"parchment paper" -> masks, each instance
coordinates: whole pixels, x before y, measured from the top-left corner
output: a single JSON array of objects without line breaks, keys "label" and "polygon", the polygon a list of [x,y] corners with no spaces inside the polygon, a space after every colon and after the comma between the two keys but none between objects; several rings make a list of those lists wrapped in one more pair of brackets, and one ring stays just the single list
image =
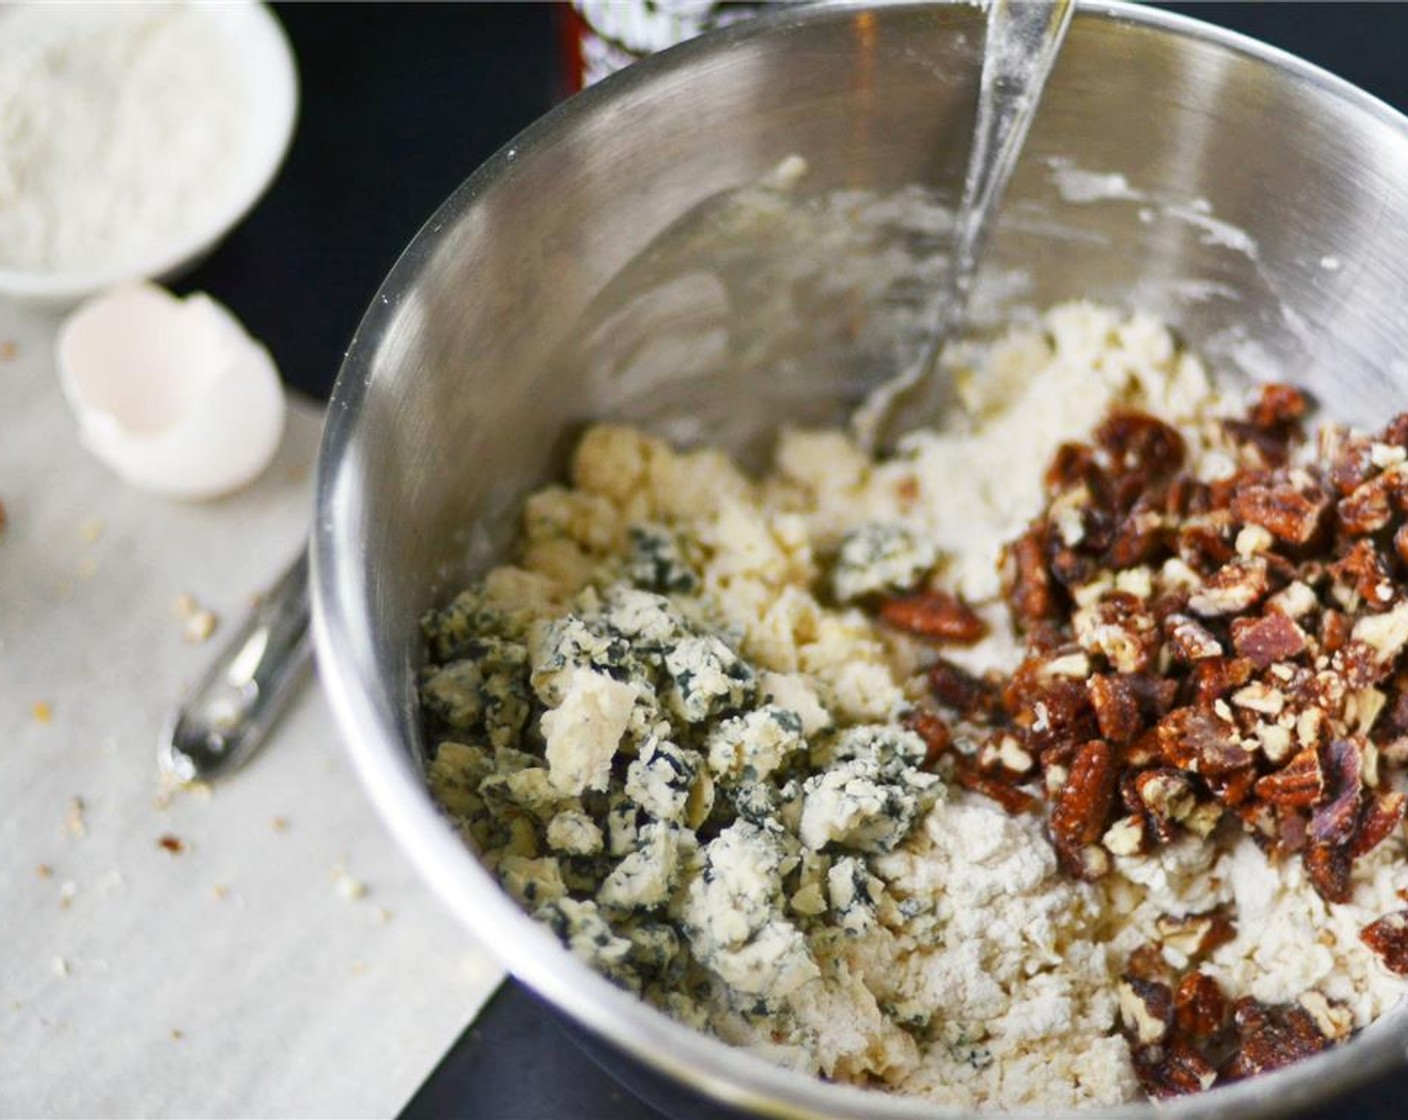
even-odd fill
[{"label": "parchment paper", "polygon": [[[294,557],[305,533],[321,411],[295,401],[279,457],[261,479],[243,493],[207,504],[178,504],[131,490],[81,449],[52,364],[55,315],[0,306],[0,493],[8,518],[0,534],[0,1114],[12,1116],[385,1116],[398,1111],[498,983],[502,976],[424,887],[377,820],[343,755],[330,713],[312,679],[251,767],[204,796],[188,792],[160,798],[154,752],[174,700],[197,676],[247,604]],[[188,643],[174,603],[183,593],[216,612],[224,624],[205,645]]]}]

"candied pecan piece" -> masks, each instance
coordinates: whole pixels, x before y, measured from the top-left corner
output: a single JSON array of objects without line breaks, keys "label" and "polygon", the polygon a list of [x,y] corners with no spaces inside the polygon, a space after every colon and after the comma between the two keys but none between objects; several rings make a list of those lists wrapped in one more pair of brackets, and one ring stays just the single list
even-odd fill
[{"label": "candied pecan piece", "polygon": [[1223,1071],[1223,1076],[1235,1080],[1281,1068],[1327,1048],[1331,1043],[1321,1032],[1310,1015],[1302,1007],[1272,1008],[1260,1004],[1250,997],[1244,997],[1234,1003],[1233,1018],[1240,1040],[1239,1047]]},{"label": "candied pecan piece", "polygon": [[1055,617],[1057,612],[1057,603],[1046,561],[1046,552],[1051,531],[1045,524],[1038,523],[1007,547],[1005,568],[1011,566],[1011,583],[1007,596],[1015,619],[1019,625],[1029,628],[1037,622]]},{"label": "candied pecan piece", "polygon": [[1208,658],[1221,657],[1224,652],[1222,644],[1213,633],[1199,621],[1187,615],[1176,613],[1170,615],[1164,620],[1163,629],[1173,655],[1181,661],[1189,663]]},{"label": "candied pecan piece", "polygon": [[1189,599],[1189,608],[1193,613],[1206,617],[1240,614],[1264,598],[1270,589],[1268,565],[1263,556],[1237,557],[1230,560],[1211,575],[1202,587],[1193,592]]},{"label": "candied pecan piece", "polygon": [[1204,709],[1187,707],[1174,710],[1158,724],[1161,754],[1171,765],[1200,774],[1205,778],[1229,774],[1249,768],[1252,756],[1239,744],[1236,727]]},{"label": "candied pecan piece", "polygon": [[1128,592],[1112,591],[1103,595],[1099,601],[1078,611],[1072,620],[1076,639],[1087,652],[1103,655],[1119,673],[1143,672],[1149,666],[1158,645],[1158,625],[1149,610],[1138,598]]},{"label": "candied pecan piece", "polygon": [[1127,975],[1117,985],[1117,996],[1121,1021],[1125,1032],[1136,1046],[1151,1046],[1164,1042],[1169,1036],[1174,1020],[1174,1002],[1172,990],[1163,982]]},{"label": "candied pecan piece", "polygon": [[1228,515],[1212,512],[1189,519],[1178,530],[1176,546],[1179,557],[1194,570],[1203,574],[1211,573],[1232,559],[1236,554],[1233,538],[1233,523]]},{"label": "candied pecan piece", "polygon": [[1273,612],[1259,618],[1234,618],[1231,627],[1232,642],[1237,654],[1249,660],[1257,670],[1264,670],[1274,663],[1295,657],[1306,648],[1306,635],[1296,623],[1284,614]]},{"label": "candied pecan piece", "polygon": [[1144,727],[1139,696],[1128,675],[1097,674],[1088,680],[1087,689],[1102,737],[1118,746],[1131,743]]},{"label": "candied pecan piece", "polygon": [[1325,793],[1326,783],[1319,752],[1312,747],[1299,752],[1279,770],[1258,779],[1255,785],[1256,795],[1266,801],[1279,806],[1307,807],[1318,803]]},{"label": "candied pecan piece", "polygon": [[1382,610],[1392,605],[1396,597],[1391,575],[1387,565],[1370,540],[1361,539],[1356,541],[1342,557],[1330,566],[1330,571],[1336,579],[1354,591],[1371,608]]},{"label": "candied pecan piece", "polygon": [[1048,494],[1053,496],[1085,485],[1094,503],[1101,504],[1108,493],[1108,474],[1099,462],[1093,448],[1084,443],[1068,442],[1059,446],[1046,470],[1044,481]]},{"label": "candied pecan piece", "polygon": [[1397,792],[1371,794],[1365,797],[1351,850],[1352,856],[1357,857],[1367,854],[1390,836],[1399,826],[1404,818],[1408,797]]},{"label": "candied pecan piece", "polygon": [[1336,610],[1327,610],[1322,613],[1320,623],[1319,642],[1322,653],[1333,654],[1340,650],[1350,639],[1352,624],[1346,615]]},{"label": "candied pecan piece", "polygon": [[1396,447],[1408,448],[1408,413],[1399,413],[1385,427],[1379,435],[1377,442]]},{"label": "candied pecan piece", "polygon": [[1310,840],[1304,850],[1302,858],[1307,874],[1316,890],[1326,901],[1338,903],[1349,902],[1351,895],[1351,885],[1352,855],[1349,846]]},{"label": "candied pecan piece", "polygon": [[1109,743],[1096,739],[1083,744],[1075,753],[1066,782],[1056,794],[1049,821],[1057,852],[1068,871],[1080,878],[1099,877],[1091,873],[1096,870],[1083,855],[1082,850],[1098,841],[1104,830],[1113,805],[1118,775]]},{"label": "candied pecan piece", "polygon": [[992,717],[1000,707],[998,689],[986,680],[975,676],[950,661],[939,658],[928,668],[927,676],[930,689],[939,703],[966,718]]},{"label": "candied pecan piece", "polygon": [[1295,546],[1304,546],[1315,536],[1330,505],[1330,498],[1315,483],[1299,486],[1283,478],[1271,482],[1240,487],[1232,500],[1232,511],[1241,522],[1261,526],[1279,540]]},{"label": "candied pecan piece", "polygon": [[1206,776],[1205,781],[1209,791],[1216,800],[1229,808],[1234,808],[1242,804],[1252,793],[1256,779],[1256,771],[1249,765],[1244,768]]},{"label": "candied pecan piece", "polygon": [[1123,975],[1126,979],[1132,977],[1147,981],[1156,981],[1171,986],[1176,978],[1158,946],[1149,944],[1144,944],[1133,950],[1126,961]]},{"label": "candied pecan piece", "polygon": [[1224,992],[1215,978],[1200,971],[1187,974],[1180,982],[1174,994],[1175,1024],[1179,1035],[1201,1042],[1206,1042],[1222,1032],[1226,1021],[1228,1006]]},{"label": "candied pecan piece", "polygon": [[1117,471],[1138,474],[1150,479],[1173,474],[1183,466],[1186,455],[1185,442],[1175,428],[1148,414],[1134,409],[1116,409],[1111,411],[1093,433],[1095,443],[1107,451]]},{"label": "candied pecan piece", "polygon": [[1253,665],[1248,659],[1240,658],[1208,658],[1195,663],[1189,679],[1196,702],[1203,705],[1208,705],[1250,682],[1253,672]]},{"label": "candied pecan piece", "polygon": [[983,773],[969,758],[961,757],[953,769],[952,777],[961,787],[984,795],[997,802],[1007,812],[1013,815],[1036,811],[1040,805],[1039,800],[1030,793],[1017,787],[1010,779],[1004,779],[992,773]]},{"label": "candied pecan piece", "polygon": [[1249,465],[1266,468],[1284,466],[1289,458],[1289,444],[1293,433],[1283,429],[1267,429],[1249,421],[1232,419],[1222,419],[1220,426],[1224,434],[1237,450],[1239,460]]},{"label": "candied pecan piece", "polygon": [[1168,843],[1177,833],[1175,826],[1187,818],[1197,804],[1197,793],[1190,778],[1181,771],[1170,767],[1160,767],[1140,772],[1134,779],[1133,783],[1139,806],[1147,812],[1151,825],[1161,840]]},{"label": "candied pecan piece", "polygon": [[883,621],[898,629],[920,636],[958,644],[972,644],[986,635],[988,629],[986,624],[967,603],[957,596],[941,590],[931,590],[914,594],[886,599],[880,603],[878,614]]},{"label": "candied pecan piece", "polygon": [[917,734],[924,740],[926,747],[926,754],[922,765],[926,768],[931,768],[940,756],[947,752],[952,745],[952,733],[946,722],[935,713],[922,709],[915,708],[906,713],[902,719],[903,725]]},{"label": "candied pecan piece", "polygon": [[1330,463],[1328,478],[1335,491],[1342,497],[1348,496],[1373,475],[1375,470],[1372,458],[1371,441],[1365,437],[1336,425],[1327,424],[1321,429],[1319,449],[1319,456],[1322,461],[1328,459]]},{"label": "candied pecan piece", "polygon": [[1348,496],[1341,499],[1336,507],[1341,527],[1349,535],[1360,536],[1376,532],[1386,526],[1393,516],[1393,498],[1404,495],[1405,477],[1396,471],[1390,470],[1379,474],[1358,485]]},{"label": "candied pecan piece", "polygon": [[1012,713],[1014,721],[1026,734],[1028,748],[1041,755],[1053,748],[1072,748],[1098,735],[1098,725],[1085,683],[1069,678],[1054,678],[1032,682],[1027,672],[1019,671],[1007,690],[1008,710]]},{"label": "candied pecan piece", "polygon": [[1218,1076],[1216,1069],[1192,1044],[1176,1036],[1169,1045],[1137,1048],[1132,1053],[1134,1070],[1141,1087],[1151,1098],[1164,1099],[1205,1091],[1213,1086]]},{"label": "candied pecan piece", "polygon": [[1360,933],[1361,940],[1381,959],[1389,970],[1401,976],[1408,976],[1408,909],[1390,913],[1365,926]]},{"label": "candied pecan piece", "polygon": [[1319,762],[1324,775],[1326,788],[1322,806],[1311,816],[1310,837],[1314,842],[1335,845],[1347,844],[1354,836],[1359,820],[1360,801],[1363,789],[1363,763],[1359,747],[1351,740],[1337,739],[1319,749]]},{"label": "candied pecan piece", "polygon": [[1202,958],[1217,948],[1233,940],[1236,934],[1235,925],[1224,909],[1220,908],[1208,912],[1183,916],[1163,915],[1156,920],[1156,929],[1165,947],[1176,950],[1191,960]]},{"label": "candied pecan piece", "polygon": [[1393,544],[1395,552],[1401,562],[1408,566],[1408,521],[1396,528],[1393,539]]},{"label": "candied pecan piece", "polygon": [[1301,390],[1283,383],[1268,383],[1261,386],[1257,399],[1250,410],[1249,420],[1259,428],[1272,429],[1289,425],[1301,419],[1307,412],[1309,405],[1308,399]]},{"label": "candied pecan piece", "polygon": [[1366,642],[1353,638],[1335,651],[1331,659],[1331,668],[1341,679],[1344,686],[1350,690],[1359,690],[1382,681],[1392,671],[1392,660],[1385,660]]}]

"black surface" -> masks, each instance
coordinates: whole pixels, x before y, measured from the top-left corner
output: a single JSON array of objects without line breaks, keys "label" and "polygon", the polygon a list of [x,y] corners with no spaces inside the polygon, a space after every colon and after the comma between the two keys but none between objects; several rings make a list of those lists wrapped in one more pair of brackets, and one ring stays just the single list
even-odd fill
[{"label": "black surface", "polygon": [[[326,396],[347,342],[382,277],[427,216],[480,162],[549,107],[557,79],[552,13],[542,4],[306,6],[278,7],[300,61],[303,115],[284,173],[256,212],[181,289],[205,289],[229,303],[274,354],[290,385]],[[580,1120],[657,1120],[662,1114],[630,1098],[564,1035],[551,1015],[524,991],[512,984],[498,995],[405,1110],[405,1120],[458,1116],[489,1120],[533,1120],[548,1116]],[[1164,5],[1251,34],[1310,59],[1403,108],[1408,106],[1408,6],[1389,4],[1183,4]],[[1408,1082],[1401,1079],[1343,1101],[1325,1116],[1388,1120],[1405,1116]]]}]

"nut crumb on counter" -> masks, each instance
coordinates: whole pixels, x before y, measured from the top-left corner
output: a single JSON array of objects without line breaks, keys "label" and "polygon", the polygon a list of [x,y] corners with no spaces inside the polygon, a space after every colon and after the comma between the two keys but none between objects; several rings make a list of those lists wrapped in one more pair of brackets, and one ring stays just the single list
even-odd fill
[{"label": "nut crumb on counter", "polygon": [[1408,419],[1371,438],[1331,425],[1306,435],[1307,399],[1287,386],[1264,386],[1242,410],[1154,319],[1071,303],[990,343],[960,343],[944,354],[966,409],[943,428],[910,434],[890,458],[870,458],[843,432],[783,429],[769,474],[750,478],[717,450],[680,451],[632,429],[602,425],[583,434],[568,480],[526,500],[517,554],[422,620],[429,655],[420,690],[432,745],[427,780],[446,815],[512,897],[593,967],[677,1019],[789,1067],[962,1108],[1073,1108],[1179,1095],[1276,1068],[1348,1038],[1408,993],[1408,846],[1402,789],[1408,765],[1408,556]]},{"label": "nut crumb on counter", "polygon": [[83,798],[76,795],[71,796],[67,804],[65,816],[65,829],[71,837],[81,839],[87,836],[86,806]]},{"label": "nut crumb on counter", "polygon": [[49,725],[53,719],[53,707],[48,701],[35,701],[32,705],[31,714],[34,721],[42,725]]},{"label": "nut crumb on counter", "polygon": [[172,833],[164,833],[157,840],[157,846],[174,857],[183,854],[187,847],[184,841]]}]

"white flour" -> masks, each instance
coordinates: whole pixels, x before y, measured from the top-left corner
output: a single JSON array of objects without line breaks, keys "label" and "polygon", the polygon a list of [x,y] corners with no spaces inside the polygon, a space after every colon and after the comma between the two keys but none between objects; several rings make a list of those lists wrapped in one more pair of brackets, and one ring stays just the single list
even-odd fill
[{"label": "white flour", "polygon": [[217,219],[237,184],[242,136],[242,88],[217,24],[205,11],[182,5],[45,5],[0,9],[0,268],[56,271],[139,267]]}]

